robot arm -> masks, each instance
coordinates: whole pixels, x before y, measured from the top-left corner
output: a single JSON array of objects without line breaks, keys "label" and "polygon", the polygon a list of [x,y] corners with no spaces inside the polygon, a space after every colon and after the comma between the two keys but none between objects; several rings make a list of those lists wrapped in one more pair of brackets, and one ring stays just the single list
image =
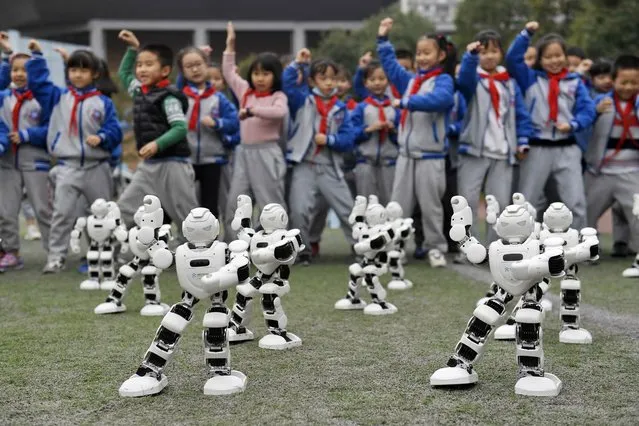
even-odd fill
[{"label": "robot arm", "polygon": [[358,242],[354,245],[354,249],[357,254],[361,255],[367,252],[376,251],[380,251],[393,240],[395,234],[391,227],[387,227],[378,232],[376,232],[363,240]]},{"label": "robot arm", "polygon": [[238,239],[245,241],[250,244],[251,239],[256,232],[252,229],[251,220],[253,212],[253,206],[251,198],[246,195],[239,195],[237,199],[237,206],[234,217],[231,224],[231,228],[237,232]]},{"label": "robot arm", "polygon": [[484,261],[486,257],[486,250],[484,246],[480,244],[478,240],[470,234],[470,229],[472,225],[472,211],[464,197],[460,196],[454,196],[451,200],[451,204],[453,208],[453,214],[451,218],[451,229],[449,233],[452,240],[458,242],[460,249],[467,257],[471,263],[478,264]]},{"label": "robot arm", "polygon": [[147,251],[154,265],[159,269],[163,270],[168,269],[171,265],[173,261],[173,254],[169,250],[167,245],[164,241],[160,240],[156,240],[155,243],[150,246]]},{"label": "robot arm", "polygon": [[306,247],[302,243],[299,229],[294,229],[287,232],[286,237],[279,241],[262,248],[259,248],[251,252],[251,257],[254,263],[260,264],[275,263],[282,265],[286,264],[289,265],[293,264],[298,253]]},{"label": "robot arm", "polygon": [[80,253],[81,250],[80,245],[80,237],[81,239],[83,229],[87,226],[87,220],[84,216],[77,219],[77,220],[71,233],[70,244],[71,251],[74,253]]},{"label": "robot arm", "polygon": [[367,201],[366,197],[358,195],[355,200],[353,208],[348,218],[349,224],[353,225],[356,223],[363,223],[365,218],[365,214],[367,206]]},{"label": "robot arm", "polygon": [[587,261],[589,260],[594,261],[599,259],[598,253],[599,249],[598,245],[599,241],[597,235],[597,231],[593,228],[585,228],[580,231],[581,237],[581,242],[572,248],[565,250],[566,264],[571,265]]},{"label": "robot arm", "polygon": [[216,272],[206,275],[201,278],[202,286],[204,290],[213,294],[218,293],[222,291],[238,285],[247,282],[249,278],[249,269],[250,263],[247,257],[239,255],[232,258],[232,260],[225,266],[221,268]]},{"label": "robot arm", "polygon": [[491,195],[486,195],[485,200],[486,198],[486,222],[491,225],[494,225],[496,222],[500,212],[500,207],[498,202],[495,196]]},{"label": "robot arm", "polygon": [[158,239],[163,241],[167,243],[173,239],[173,236],[171,230],[171,225],[169,224],[165,224],[167,225],[163,225],[159,228],[158,235]]},{"label": "robot arm", "polygon": [[545,252],[531,258],[516,262],[511,265],[512,274],[515,279],[524,281],[533,280],[538,280],[548,276],[555,277],[563,277],[566,264],[563,248],[563,239],[559,238],[549,238],[545,243]]},{"label": "robot arm", "polygon": [[353,238],[355,241],[359,241],[366,234],[368,230],[368,227],[365,222],[355,222],[352,227],[352,234]]}]

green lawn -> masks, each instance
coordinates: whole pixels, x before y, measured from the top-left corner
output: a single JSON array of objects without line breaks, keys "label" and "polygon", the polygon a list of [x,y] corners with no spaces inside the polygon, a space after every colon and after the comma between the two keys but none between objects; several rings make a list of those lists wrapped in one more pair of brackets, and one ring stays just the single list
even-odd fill
[{"label": "green lawn", "polygon": [[[91,311],[106,295],[102,292],[83,292],[77,289],[83,277],[72,269],[53,277],[38,274],[44,259],[35,244],[25,244],[26,270],[0,276],[0,424],[62,424],[69,423],[134,424],[433,424],[636,424],[639,420],[639,385],[636,380],[636,366],[639,361],[639,341],[614,336],[592,324],[587,324],[596,342],[589,346],[570,346],[558,344],[558,315],[550,315],[545,325],[546,367],[564,381],[563,393],[552,399],[519,397],[514,394],[515,372],[514,344],[491,342],[477,369],[481,382],[472,388],[451,390],[431,389],[428,377],[447,360],[486,285],[468,280],[449,270],[432,270],[424,263],[411,263],[407,276],[416,283],[413,291],[390,294],[389,300],[400,308],[396,315],[376,318],[357,312],[337,312],[331,306],[347,292],[347,251],[340,234],[330,230],[323,245],[323,260],[308,268],[294,267],[291,279],[291,292],[283,301],[289,320],[289,329],[303,338],[303,346],[283,353],[259,349],[256,342],[232,347],[233,366],[249,376],[246,392],[228,397],[205,397],[201,389],[206,380],[201,343],[201,321],[205,304],[199,303],[196,316],[182,341],[180,350],[166,371],[170,385],[158,396],[139,399],[121,399],[117,392],[119,385],[135,371],[161,319],[139,317],[138,310],[142,305],[141,284],[135,281],[127,299],[128,313],[98,318]],[[611,286],[621,287],[621,262],[604,262],[601,266],[584,268],[583,279],[588,288],[585,302],[616,311],[637,315],[635,282],[623,283],[623,292],[611,291]],[[180,291],[172,270],[162,276],[163,301],[172,304],[178,300]],[[258,336],[264,335],[265,327],[258,308],[253,321]]]}]

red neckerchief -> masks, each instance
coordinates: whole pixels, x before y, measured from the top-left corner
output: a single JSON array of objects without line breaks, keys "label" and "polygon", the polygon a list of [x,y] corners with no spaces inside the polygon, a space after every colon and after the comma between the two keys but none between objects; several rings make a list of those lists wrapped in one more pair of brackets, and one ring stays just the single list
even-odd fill
[{"label": "red neckerchief", "polygon": [[614,152],[605,158],[604,163],[608,162],[620,152],[629,137],[636,145],[636,143],[632,135],[631,127],[639,127],[639,120],[638,120],[634,110],[636,102],[636,95],[627,101],[625,108],[622,110],[619,98],[616,93],[615,93],[613,98],[616,112],[613,124],[614,125],[622,126],[622,132],[620,136]]},{"label": "red neckerchief", "polygon": [[[366,98],[364,102],[377,108],[378,110],[378,120],[383,123],[386,123],[385,107],[392,105],[390,99],[386,98],[382,102],[378,102],[376,99],[371,96]],[[379,130],[379,136],[380,144],[383,144],[385,142],[388,132],[386,128],[384,128]]]},{"label": "red neckerchief", "polygon": [[[435,77],[443,73],[443,68],[437,68],[425,74],[421,75],[417,74],[414,78],[413,83],[410,90],[409,97],[418,93],[423,83],[433,77]],[[401,126],[404,126],[409,111],[406,107],[401,111],[400,122]]]},{"label": "red neckerchief", "polygon": [[89,98],[102,95],[102,93],[97,90],[92,90],[87,92],[83,94],[78,93],[75,88],[69,86],[69,91],[72,95],[74,99],[73,108],[72,106],[71,115],[69,129],[69,134],[73,135],[78,134],[77,113],[77,109],[80,103]]},{"label": "red neckerchief", "polygon": [[347,109],[350,111],[354,110],[357,106],[357,102],[352,98],[349,98],[346,104]]},{"label": "red neckerchief", "polygon": [[[319,113],[321,118],[318,133],[320,133],[329,136],[327,135],[328,123],[328,115],[337,102],[338,101],[338,97],[334,95],[325,103],[323,98],[317,95],[314,95],[317,112]],[[323,147],[319,145],[315,148],[314,156],[320,153]]]},{"label": "red neckerchief", "polygon": [[197,129],[197,125],[199,118],[200,112],[200,108],[201,100],[210,97],[216,93],[216,88],[212,85],[204,90],[203,94],[199,94],[198,91],[193,89],[189,86],[184,86],[183,93],[194,100],[194,104],[192,110],[188,128],[189,130],[194,131]]},{"label": "red neckerchief", "polygon": [[558,100],[560,93],[560,81],[565,78],[568,74],[568,70],[564,68],[560,73],[554,74],[547,73],[549,84],[548,98],[549,108],[549,122],[556,122],[557,120],[559,110],[558,105]]},{"label": "red neckerchief", "polygon": [[250,95],[252,95],[256,97],[256,98],[260,98],[270,96],[272,93],[268,91],[266,92],[262,92],[254,90],[256,89],[251,89],[249,88],[244,94],[242,97],[241,103],[240,104],[242,109],[246,108],[247,100]]},{"label": "red neckerchief", "polygon": [[[13,94],[16,98],[16,102],[13,108],[12,113],[12,124],[14,132],[19,132],[19,126],[20,112],[24,102],[34,99],[33,94],[29,89],[21,93],[16,90],[13,90]],[[11,144],[12,152],[15,154],[18,148],[17,144]]]},{"label": "red neckerchief", "polygon": [[143,85],[141,86],[141,90],[144,95],[148,94],[151,89],[156,88],[164,88],[168,87],[171,83],[168,79],[164,79],[153,85]]},{"label": "red neckerchief", "polygon": [[401,94],[395,86],[391,84],[390,87],[392,95],[395,99],[401,99]]},{"label": "red neckerchief", "polygon": [[480,78],[489,80],[489,89],[491,100],[492,105],[496,115],[498,122],[500,117],[500,94],[495,81],[506,82],[510,80],[510,75],[506,72],[501,72],[499,73],[491,74],[479,73]]}]

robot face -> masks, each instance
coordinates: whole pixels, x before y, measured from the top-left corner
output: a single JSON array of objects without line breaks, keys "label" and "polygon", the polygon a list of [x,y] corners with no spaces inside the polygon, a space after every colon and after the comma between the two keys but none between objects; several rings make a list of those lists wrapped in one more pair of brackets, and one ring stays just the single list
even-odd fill
[{"label": "robot face", "polygon": [[571,223],[572,225],[573,217],[572,213],[563,203],[557,202],[551,204],[548,209],[544,212],[543,219],[544,225],[546,225],[551,232],[563,232],[570,228]]},{"label": "robot face", "polygon": [[503,211],[499,217],[495,226],[495,229],[499,237],[511,243],[520,243],[526,240],[531,235],[534,230],[534,220],[524,205],[510,205]]},{"label": "robot face", "polygon": [[134,218],[134,223],[139,227],[141,226],[142,222],[142,218],[145,213],[145,209],[144,206],[140,206],[134,215],[133,220]]},{"label": "robot face", "polygon": [[216,217],[206,208],[194,208],[189,214],[182,224],[182,230],[185,237],[190,243],[209,243],[215,240],[219,234],[219,223]]},{"label": "robot face", "polygon": [[266,205],[262,211],[259,219],[260,223],[266,232],[269,233],[279,229],[286,229],[288,224],[288,216],[285,210],[281,205],[275,203],[271,203]]},{"label": "robot face", "polygon": [[400,204],[396,202],[392,201],[387,204],[386,209],[387,215],[389,220],[394,220],[399,219],[403,217],[403,210]]},{"label": "robot face", "polygon": [[109,212],[109,208],[108,204],[105,199],[99,198],[94,201],[91,206],[91,211],[93,215],[99,218],[104,218],[107,214]]},{"label": "robot face", "polygon": [[365,217],[366,223],[370,226],[375,226],[383,224],[387,221],[387,217],[386,210],[382,205],[378,204],[369,204],[367,208],[365,213]]}]

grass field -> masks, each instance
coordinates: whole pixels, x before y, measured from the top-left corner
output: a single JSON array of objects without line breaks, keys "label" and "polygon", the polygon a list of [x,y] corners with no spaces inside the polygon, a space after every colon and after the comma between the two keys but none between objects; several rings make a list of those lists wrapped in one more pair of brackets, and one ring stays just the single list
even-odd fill
[{"label": "grass field", "polygon": [[[639,384],[635,378],[639,356],[639,340],[614,333],[597,322],[583,324],[594,334],[594,345],[572,346],[558,344],[557,306],[545,323],[546,368],[565,382],[563,392],[556,398],[527,398],[514,395],[516,367],[513,343],[490,342],[485,356],[476,367],[481,381],[474,387],[450,390],[431,389],[428,376],[445,363],[471,315],[476,300],[484,293],[487,284],[470,280],[449,269],[431,270],[426,263],[411,263],[406,274],[416,284],[412,291],[390,294],[388,299],[400,309],[396,315],[374,319],[359,312],[334,312],[332,304],[346,293],[347,251],[338,232],[328,232],[321,261],[308,268],[294,267],[291,280],[292,291],[283,301],[289,320],[289,329],[303,339],[303,347],[282,353],[259,349],[256,342],[232,347],[233,367],[248,375],[246,392],[228,397],[205,397],[201,389],[206,380],[201,340],[202,303],[197,306],[195,318],[186,332],[174,361],[166,370],[170,385],[159,396],[124,400],[117,393],[118,386],[135,371],[161,319],[139,317],[138,310],[142,305],[141,284],[134,282],[126,302],[128,313],[99,318],[91,311],[106,295],[102,292],[83,292],[77,289],[82,278],[71,263],[67,271],[57,276],[41,276],[43,254],[32,242],[23,246],[27,265],[24,271],[0,274],[0,424],[423,424],[637,424],[639,420]],[[635,318],[639,315],[637,300],[639,281],[621,281],[620,272],[630,261],[612,261],[605,257],[600,266],[582,268],[585,303]],[[162,275],[162,299],[170,305],[178,300],[180,291],[173,270]],[[253,322],[257,336],[264,335],[265,325],[256,311]]]}]

